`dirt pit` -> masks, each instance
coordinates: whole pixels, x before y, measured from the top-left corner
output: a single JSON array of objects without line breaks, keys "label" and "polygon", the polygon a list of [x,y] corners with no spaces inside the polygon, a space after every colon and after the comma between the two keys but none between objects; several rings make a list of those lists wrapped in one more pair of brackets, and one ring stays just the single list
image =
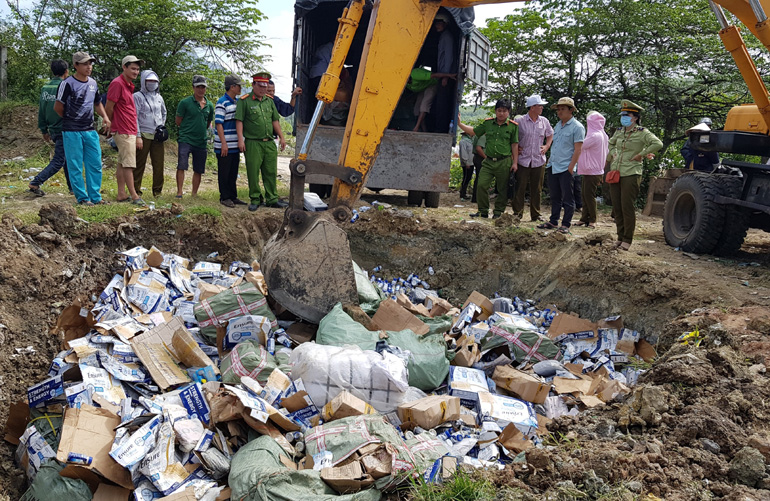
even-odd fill
[{"label": "dirt pit", "polygon": [[[763,254],[747,254],[739,261],[719,261],[703,257],[696,259],[675,252],[651,235],[631,253],[614,250],[609,224],[568,236],[518,227],[460,221],[444,212],[395,209],[368,212],[347,228],[354,258],[365,270],[380,265],[384,276],[427,275],[428,265],[436,270],[429,284],[454,304],[461,304],[474,289],[491,296],[525,296],[593,320],[621,313],[626,324],[657,344],[660,357],[626,400],[552,423],[548,447],[527,452],[527,463],[513,465],[489,477],[514,499],[633,499],[649,494],[667,499],[770,499],[770,476],[754,472],[744,459],[746,446],[770,458],[769,417],[766,403],[770,395],[764,364],[770,349],[770,277]],[[174,209],[149,212],[104,224],[86,224],[78,220],[72,208],[63,204],[43,206],[40,224],[26,225],[7,213],[0,224],[0,422],[6,422],[9,404],[25,397],[26,388],[44,377],[52,358],[60,350],[60,340],[48,333],[62,310],[78,297],[87,308],[122,265],[115,252],[139,245],[155,247],[200,261],[216,250],[220,262],[259,259],[263,245],[280,224],[283,212],[230,213],[218,218],[208,216],[180,217]],[[14,447],[4,443],[0,465],[0,498],[18,499],[25,488],[24,474],[13,464]],[[698,326],[706,336],[699,348],[675,343],[675,337]]]}]

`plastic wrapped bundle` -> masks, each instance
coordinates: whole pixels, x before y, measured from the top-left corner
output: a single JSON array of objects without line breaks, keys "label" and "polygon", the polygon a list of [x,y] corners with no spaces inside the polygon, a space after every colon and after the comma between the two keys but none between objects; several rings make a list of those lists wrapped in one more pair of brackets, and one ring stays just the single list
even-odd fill
[{"label": "plastic wrapped bundle", "polygon": [[292,352],[291,359],[292,367],[291,376],[293,380],[302,379],[306,390],[315,405],[320,408],[344,390],[368,403],[381,413],[393,412],[405,399],[408,388],[408,375],[406,367],[401,359],[387,352],[381,354],[374,351],[364,350],[354,346],[339,347],[318,345],[314,343],[304,343]]}]

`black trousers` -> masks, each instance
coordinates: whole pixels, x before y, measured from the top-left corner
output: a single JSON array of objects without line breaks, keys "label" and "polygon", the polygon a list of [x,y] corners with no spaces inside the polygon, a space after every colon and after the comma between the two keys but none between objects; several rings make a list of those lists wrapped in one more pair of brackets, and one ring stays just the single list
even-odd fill
[{"label": "black trousers", "polygon": [[567,171],[556,174],[550,173],[549,180],[549,187],[551,203],[551,210],[550,223],[558,226],[560,213],[563,207],[564,213],[562,222],[562,226],[570,227],[575,208],[573,192],[573,176]]},{"label": "black trousers", "polygon": [[467,189],[473,176],[474,172],[474,168],[473,164],[468,166],[462,166],[463,170],[463,177],[460,189],[460,198],[466,198],[467,194]]},{"label": "black trousers", "polygon": [[240,151],[236,149],[235,153],[229,150],[227,155],[223,156],[219,154],[216,155],[218,166],[218,185],[220,193],[220,201],[233,200],[237,198],[237,189],[236,184],[240,160]]},{"label": "black trousers", "polygon": [[483,160],[482,156],[474,153],[473,160],[475,175],[472,191],[471,198],[472,196],[471,202],[476,204],[477,200],[477,189],[479,174],[482,164]]}]

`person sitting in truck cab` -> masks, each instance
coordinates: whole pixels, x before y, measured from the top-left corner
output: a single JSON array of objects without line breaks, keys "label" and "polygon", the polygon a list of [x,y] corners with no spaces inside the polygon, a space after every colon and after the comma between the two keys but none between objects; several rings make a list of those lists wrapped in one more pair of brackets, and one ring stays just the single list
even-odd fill
[{"label": "person sitting in truck cab", "polygon": [[689,136],[691,131],[710,131],[711,119],[705,116],[697,125],[690,128],[684,132],[687,137],[683,146],[680,152],[684,159],[686,169],[695,170],[705,172],[711,172],[720,164],[720,159],[717,152],[694,151],[690,146]]}]

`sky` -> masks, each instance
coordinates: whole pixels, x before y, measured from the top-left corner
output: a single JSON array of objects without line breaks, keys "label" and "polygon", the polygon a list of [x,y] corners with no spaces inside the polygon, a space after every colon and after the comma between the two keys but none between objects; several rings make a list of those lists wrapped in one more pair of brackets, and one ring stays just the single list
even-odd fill
[{"label": "sky", "polygon": [[[281,98],[288,101],[292,90],[291,65],[293,44],[294,2],[283,0],[261,0],[257,6],[268,18],[258,24],[259,31],[265,38],[265,42],[270,44],[271,48],[265,48],[261,53],[272,56],[272,60],[265,63],[265,69],[271,73],[276,84],[276,94]],[[491,5],[475,6],[475,26],[480,27],[485,26],[487,18],[503,17],[522,5],[520,2]]]}]

